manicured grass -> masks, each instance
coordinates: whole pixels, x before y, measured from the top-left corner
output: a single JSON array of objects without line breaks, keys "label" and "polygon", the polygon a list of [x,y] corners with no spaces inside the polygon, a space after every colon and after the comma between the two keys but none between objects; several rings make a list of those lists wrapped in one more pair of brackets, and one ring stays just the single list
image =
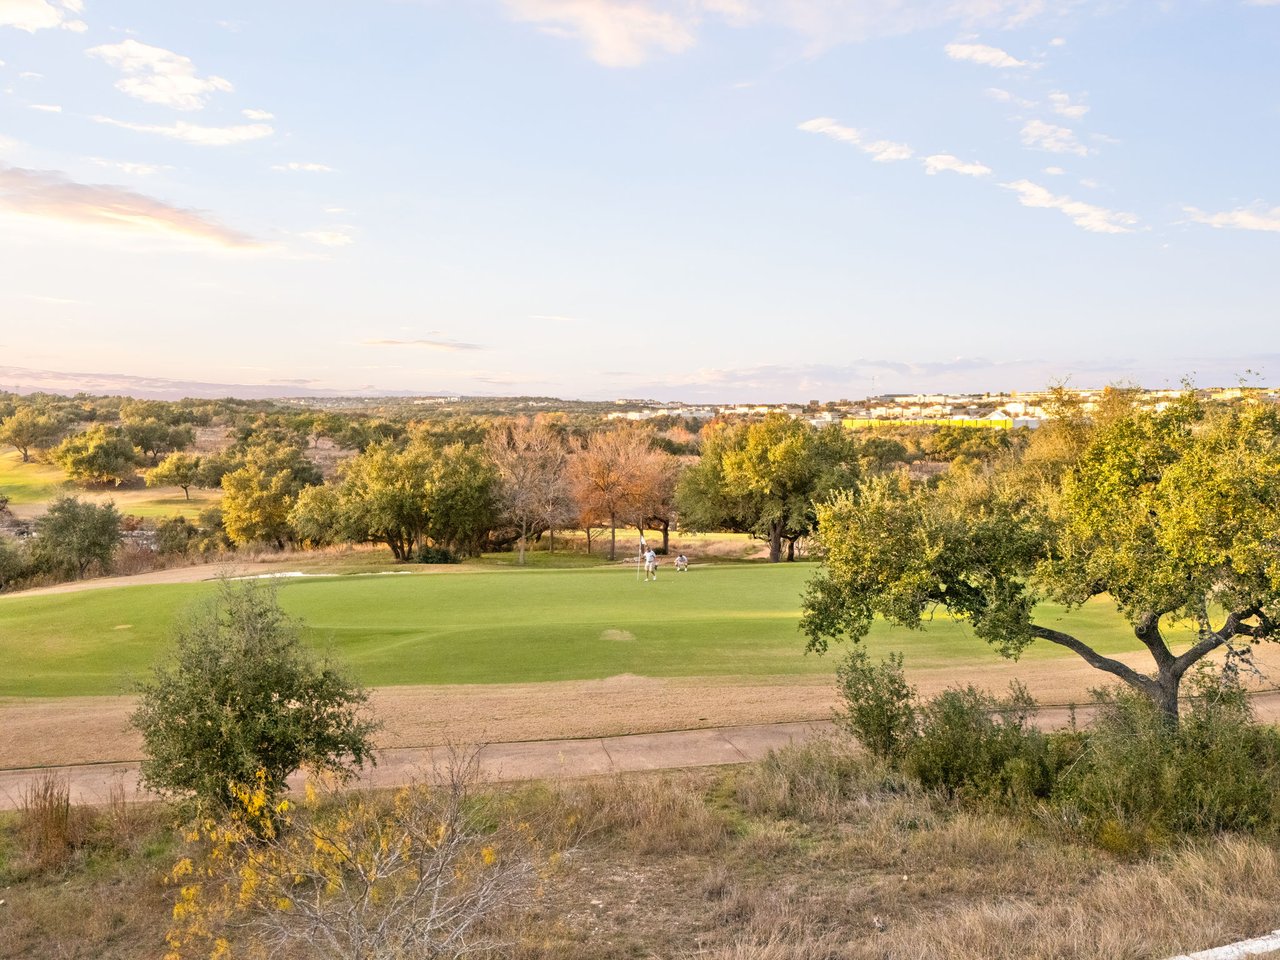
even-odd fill
[{"label": "manicured grass", "polygon": [[[816,568],[813,564],[732,564],[695,567],[689,574],[675,575],[668,566],[657,583],[641,583],[633,570],[622,568],[516,570],[471,566],[397,575],[311,578],[281,581],[282,606],[305,620],[310,640],[342,657],[365,684],[499,683],[600,678],[624,673],[652,676],[745,676],[823,674],[834,670],[835,657],[805,656],[797,627],[801,589]],[[217,587],[204,583],[128,587],[29,597],[0,597],[0,697],[124,694],[164,650],[174,624]],[[961,624],[942,617],[920,633],[879,625],[868,642],[872,654],[905,649],[911,667],[956,666],[991,664],[998,656]],[[1083,630],[1105,653],[1136,649],[1136,640],[1107,603],[1099,602],[1064,617],[1063,628]],[[1023,655],[1030,660],[1075,656],[1050,644],[1036,644]]]},{"label": "manicured grass", "polygon": [[190,501],[178,487],[97,488],[90,490],[68,483],[61,469],[52,465],[34,462],[23,463],[19,454],[11,450],[0,454],[0,494],[10,497],[10,503],[22,516],[33,516],[43,512],[43,506],[57,497],[67,495],[97,503],[113,502],[121,513],[141,517],[152,518],[182,515],[192,518],[206,507],[221,501],[221,491],[192,488]]}]

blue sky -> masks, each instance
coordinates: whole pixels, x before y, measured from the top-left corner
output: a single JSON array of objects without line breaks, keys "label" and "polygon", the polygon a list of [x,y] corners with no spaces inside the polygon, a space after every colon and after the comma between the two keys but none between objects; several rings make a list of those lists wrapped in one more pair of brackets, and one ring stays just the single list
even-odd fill
[{"label": "blue sky", "polygon": [[1049,382],[1232,383],[1252,369],[1268,384],[1280,380],[1280,2],[1051,3],[1034,0],[452,0],[182,4],[0,0],[0,384],[40,382],[39,370],[347,391],[398,390],[744,400],[835,398],[883,391],[1036,389]]}]

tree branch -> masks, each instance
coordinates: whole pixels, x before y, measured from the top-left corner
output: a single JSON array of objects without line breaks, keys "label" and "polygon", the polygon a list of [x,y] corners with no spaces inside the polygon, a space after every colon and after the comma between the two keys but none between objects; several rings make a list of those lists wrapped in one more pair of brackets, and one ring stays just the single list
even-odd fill
[{"label": "tree branch", "polygon": [[[1224,622],[1222,627],[1215,631],[1205,634],[1199,642],[1174,660],[1172,667],[1175,676],[1180,677],[1193,665],[1208,654],[1237,636],[1246,635],[1258,640],[1268,637],[1274,632],[1275,624],[1259,607],[1253,607],[1230,613]],[[1258,623],[1251,625],[1244,621],[1256,619]]]},{"label": "tree branch", "polygon": [[1155,684],[1154,680],[1138,672],[1122,662],[1099,654],[1086,644],[1071,635],[1048,628],[1032,624],[1030,630],[1033,636],[1061,645],[1075,652],[1094,668],[1110,673],[1136,688],[1145,690]]}]

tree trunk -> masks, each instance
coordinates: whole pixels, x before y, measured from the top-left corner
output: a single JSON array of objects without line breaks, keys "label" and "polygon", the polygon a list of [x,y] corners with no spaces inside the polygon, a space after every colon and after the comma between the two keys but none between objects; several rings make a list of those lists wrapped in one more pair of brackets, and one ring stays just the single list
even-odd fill
[{"label": "tree trunk", "polygon": [[616,514],[610,513],[610,532],[611,536],[609,558],[611,561],[616,560]]},{"label": "tree trunk", "polygon": [[788,538],[787,557],[787,562],[794,562],[795,558],[796,538]]},{"label": "tree trunk", "polygon": [[521,531],[519,539],[519,565],[523,566],[525,562],[526,536],[526,525],[522,522],[521,527]]},{"label": "tree trunk", "polygon": [[771,525],[769,545],[769,563],[777,563],[781,561],[782,525],[780,521]]},{"label": "tree trunk", "polygon": [[184,490],[185,499],[188,501],[190,500],[189,489],[188,485],[181,488]]}]

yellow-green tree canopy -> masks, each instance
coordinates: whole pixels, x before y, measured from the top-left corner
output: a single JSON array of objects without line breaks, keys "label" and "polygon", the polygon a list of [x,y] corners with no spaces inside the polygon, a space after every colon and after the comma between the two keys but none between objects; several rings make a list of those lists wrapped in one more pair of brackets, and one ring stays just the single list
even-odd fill
[{"label": "yellow-green tree canopy", "polygon": [[[1277,639],[1280,613],[1280,410],[1260,404],[1208,409],[1189,395],[1159,413],[1129,408],[1081,427],[1078,421],[1049,430],[1022,455],[1011,456],[989,468],[955,472],[932,489],[898,476],[873,478],[856,491],[839,494],[817,510],[826,565],[807,587],[802,625],[811,650],[824,650],[830,638],[865,636],[875,616],[913,628],[938,607],[969,620],[976,634],[1012,658],[1037,638],[1059,644],[1141,691],[1176,718],[1180,680],[1191,666],[1224,645],[1232,657],[1246,655],[1249,643]],[[1153,659],[1149,674],[1098,653],[1087,637],[1067,634],[1038,619],[1037,605],[1046,600],[1074,607],[1103,594],[1111,597]],[[1198,636],[1191,647],[1175,655],[1161,629],[1176,620],[1194,623]],[[1075,432],[1076,442],[1065,444],[1055,430]]]}]

